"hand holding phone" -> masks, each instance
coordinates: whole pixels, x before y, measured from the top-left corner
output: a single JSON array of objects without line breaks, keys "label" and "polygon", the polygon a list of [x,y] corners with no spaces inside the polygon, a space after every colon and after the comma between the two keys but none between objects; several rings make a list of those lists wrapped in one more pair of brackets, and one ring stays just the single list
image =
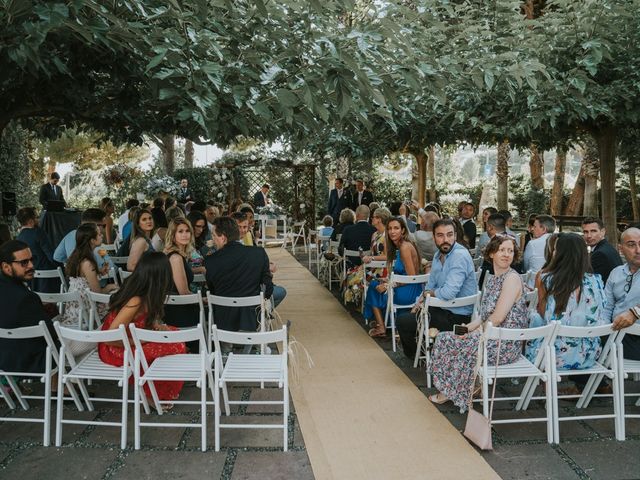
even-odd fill
[{"label": "hand holding phone", "polygon": [[455,335],[459,335],[460,336],[464,335],[468,333],[468,327],[465,325],[454,325],[453,327],[453,331]]}]

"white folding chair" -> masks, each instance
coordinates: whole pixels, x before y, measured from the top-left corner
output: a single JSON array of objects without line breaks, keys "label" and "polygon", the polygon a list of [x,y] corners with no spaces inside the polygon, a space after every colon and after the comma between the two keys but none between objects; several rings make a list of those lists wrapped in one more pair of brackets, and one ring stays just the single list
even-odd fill
[{"label": "white folding chair", "polygon": [[[330,243],[330,236],[316,235],[316,258],[317,278],[322,281],[325,278],[320,278],[326,276],[323,274],[328,274],[327,267],[329,260],[325,259],[323,255],[324,253],[324,246],[329,247]],[[336,247],[336,253],[337,251],[337,245]]]},{"label": "white folding chair", "polygon": [[90,307],[89,313],[88,330],[94,330],[100,327],[102,323],[101,320],[98,309],[98,304],[104,304],[108,306],[111,298],[111,294],[106,294],[98,293],[87,290],[87,294],[89,301]]},{"label": "white folding chair", "polygon": [[194,278],[193,282],[202,284],[206,283],[206,279],[205,274],[201,273],[197,273],[199,274],[194,274]]},{"label": "white folding chair", "polygon": [[128,262],[129,257],[127,256],[120,256],[122,257],[115,256],[111,256],[109,257],[113,264],[117,266],[126,266]]},{"label": "white folding chair", "polygon": [[[44,321],[40,321],[38,325],[11,329],[0,329],[0,339],[19,341],[30,339],[42,338],[46,341],[45,360],[45,370],[41,373],[36,373],[0,370],[0,377],[4,378],[7,383],[8,387],[0,387],[0,395],[5,401],[11,410],[15,410],[16,405],[12,398],[12,394],[24,410],[30,409],[27,399],[34,399],[43,400],[43,414],[42,418],[22,417],[0,417],[0,421],[9,422],[43,423],[43,446],[49,446],[50,440],[51,398],[51,384],[52,376],[55,372],[54,363],[55,347]],[[44,384],[44,395],[40,396],[23,394],[13,376],[20,378],[24,377],[38,379]],[[77,396],[73,399],[78,401]]]},{"label": "white folding chair", "polygon": [[115,252],[117,251],[117,247],[114,241],[114,244],[103,244],[99,247],[101,250],[105,250],[107,253],[112,252],[116,253]]},{"label": "white folding chair", "polygon": [[121,267],[118,267],[118,275],[120,279],[120,283],[122,284],[127,278],[131,276],[133,272],[130,272],[126,270]]},{"label": "white folding chair", "polygon": [[[78,424],[102,426],[119,426],[121,430],[121,448],[125,450],[127,442],[128,380],[133,370],[133,355],[124,325],[117,329],[104,331],[82,331],[62,327],[58,322],[54,323],[55,328],[61,343],[59,354],[58,399],[56,421],[56,446],[61,446],[62,440],[62,430],[64,424]],[[75,381],[90,412],[94,410],[93,402],[120,402],[121,418],[120,422],[63,419],[62,396],[65,386],[72,387]],[[78,360],[74,353],[75,347],[73,342],[95,344],[116,341],[122,342],[124,350],[124,362],[122,367],[116,367],[102,362],[96,349]],[[122,394],[119,399],[90,397],[85,385],[84,380],[96,380],[115,381],[122,390]],[[146,412],[150,412],[146,396],[142,395],[142,399]],[[69,362],[69,372],[66,371],[66,362]]]},{"label": "white folding chair", "polygon": [[98,276],[100,280],[106,280],[110,279],[113,280],[114,284],[119,287],[120,286],[120,282],[117,269],[121,267],[113,267],[115,268],[110,268],[106,274]]},{"label": "white folding chair", "polygon": [[295,222],[291,225],[291,230],[286,233],[282,245],[281,249],[286,249],[289,242],[292,248],[292,252],[295,256],[295,251],[296,245],[299,239],[302,239],[305,253],[307,252],[307,241],[305,233],[305,228],[306,220]]},{"label": "white folding chair", "polygon": [[[625,402],[625,396],[638,397],[639,393],[631,393],[625,394],[625,387],[624,383],[625,379],[632,375],[638,380],[640,375],[640,360],[624,359],[624,351],[623,338],[627,335],[633,335],[640,336],[640,323],[636,323],[618,332],[615,340],[617,357],[618,377],[619,386],[620,410],[619,416],[620,420],[621,439],[624,440],[626,437],[626,418],[640,418],[640,414],[630,414],[626,413]],[[639,397],[634,406],[640,406],[640,398]],[[599,382],[593,388],[594,392]]]},{"label": "white folding chair", "polygon": [[423,290],[429,279],[429,274],[413,275],[400,275],[393,273],[391,273],[389,281],[388,297],[387,302],[387,308],[385,314],[385,329],[391,329],[392,339],[392,348],[395,353],[397,348],[396,333],[396,318],[397,310],[402,309],[412,309],[416,304],[416,299],[410,304],[404,305],[395,303],[394,294],[395,284],[401,284],[405,285],[410,284],[422,284]]},{"label": "white folding chair", "polygon": [[168,295],[165,300],[165,305],[198,305],[199,309],[199,319],[198,323],[203,326],[205,325],[205,315],[204,306],[201,294],[199,292],[194,294],[178,295]]},{"label": "white folding chair", "polygon": [[[214,401],[215,407],[215,438],[216,452],[219,448],[220,428],[258,428],[262,429],[283,428],[283,450],[288,451],[288,428],[289,406],[288,375],[288,348],[287,327],[283,326],[280,330],[268,332],[231,332],[217,329],[215,324],[212,329],[212,335],[215,346],[215,365],[214,369],[218,376]],[[263,405],[283,405],[283,419],[282,424],[233,424],[220,422],[220,404],[219,397],[220,389],[225,389],[229,382],[248,383],[246,382],[274,383],[283,390],[283,401],[254,401],[248,400],[230,401],[226,398],[224,402],[226,416],[230,415],[229,404],[240,405],[254,404]],[[262,353],[258,355],[252,354],[239,354],[229,353],[226,362],[223,362],[222,352],[220,342],[249,346],[254,345],[260,345]],[[282,342],[280,354],[264,354],[265,344]]]},{"label": "white folding chair", "polygon": [[318,231],[311,228],[308,233],[307,243],[308,247],[307,249],[308,257],[308,269],[311,270],[311,266],[314,262],[312,259],[313,255],[317,260],[318,254],[318,250],[319,246],[317,241]]},{"label": "white folding chair", "polygon": [[[60,312],[64,311],[64,304],[72,302],[77,302],[82,307],[83,306],[81,295],[79,291],[72,291],[74,292],[56,293],[48,293],[36,292],[43,303],[55,303],[59,305],[59,310]],[[83,329],[88,327],[84,320],[87,313],[84,308],[79,308],[79,316],[77,325],[77,329]]]},{"label": "white folding chair", "polygon": [[[478,374],[482,387],[482,396],[483,414],[489,417],[489,387],[500,378],[525,378],[532,383],[545,382],[545,393],[544,398],[546,402],[546,417],[528,417],[492,420],[492,424],[535,422],[547,422],[547,443],[553,443],[555,403],[553,397],[552,377],[553,371],[551,364],[552,358],[550,350],[554,347],[551,343],[555,336],[556,323],[552,322],[548,325],[542,327],[517,329],[495,327],[490,322],[486,322],[481,344],[482,352],[481,363],[478,369]],[[503,341],[519,341],[524,342],[535,339],[542,339],[536,359],[532,363],[522,354],[516,362],[497,366],[488,364],[488,357],[487,342],[490,340],[494,342]],[[514,397],[496,397],[493,401],[521,401],[528,391],[525,386],[520,396]]]},{"label": "white folding chair", "polygon": [[421,359],[425,359],[425,370],[427,374],[427,386],[431,389],[431,376],[429,372],[430,356],[430,344],[432,340],[429,336],[429,307],[436,307],[448,309],[456,307],[461,307],[474,305],[474,309],[472,315],[472,319],[477,317],[479,310],[479,305],[481,294],[478,293],[474,295],[452,299],[447,301],[436,298],[428,294],[425,297],[417,328],[418,332],[416,354],[413,367],[416,368]]},{"label": "white folding chair", "polygon": [[344,249],[341,257],[342,273],[341,281],[345,281],[346,277],[348,259],[359,258],[362,256],[369,256],[372,254],[371,250],[368,250],[360,252],[359,250],[354,250]]},{"label": "white folding chair", "polygon": [[44,270],[35,270],[34,274],[34,278],[55,278],[60,279],[61,283],[60,289],[60,293],[63,293],[67,291],[67,286],[66,279],[62,267],[57,267],[56,269]]},{"label": "white folding chair", "polygon": [[262,333],[270,329],[266,323],[266,312],[264,294],[262,291],[259,295],[247,297],[226,297],[214,295],[208,293],[207,295],[209,310],[207,332],[207,340],[210,347],[212,346],[212,339],[211,334],[215,325],[214,310],[214,306],[232,307],[236,308],[249,307],[259,307],[258,328]]},{"label": "white folding chair", "polygon": [[483,257],[480,257],[473,259],[474,268],[478,269],[480,268],[484,260],[484,258]]},{"label": "white folding chair", "polygon": [[[614,418],[615,436],[617,440],[624,440],[623,427],[624,419],[620,414],[622,410],[620,405],[621,401],[618,362],[613,361],[609,367],[599,360],[591,367],[583,369],[562,369],[556,367],[556,351],[553,344],[550,348],[552,358],[551,365],[554,374],[552,384],[555,416],[554,423],[554,443],[559,443],[559,421]],[[561,417],[558,408],[558,399],[563,398],[574,398],[580,395],[559,395],[557,389],[557,382],[561,381],[563,377],[568,377],[574,375],[595,375],[600,378],[606,376],[612,380],[613,396],[613,413],[602,415],[586,415]],[[566,326],[558,324],[554,336],[577,338],[582,339],[609,336],[603,351],[609,351],[613,359],[617,358],[617,348],[616,341],[617,331],[612,330],[611,324],[599,326],[585,327]]]},{"label": "white folding chair", "polygon": [[[364,311],[364,307],[370,282],[367,279],[367,273],[374,270],[383,269],[387,267],[387,262],[384,260],[377,261],[373,260],[368,263],[363,263],[363,269],[362,286],[363,290],[362,301],[362,311]],[[365,324],[367,320],[365,317]]]},{"label": "white folding chair", "polygon": [[339,275],[337,271],[338,266],[341,266],[342,258],[338,252],[339,244],[339,240],[335,241],[331,240],[329,242],[329,249],[327,253],[334,254],[334,260],[329,260],[324,257],[325,262],[327,270],[328,280],[327,284],[330,291],[332,287],[334,270],[335,270],[336,281],[339,282]]},{"label": "white folding chair", "polygon": [[[140,450],[141,436],[141,427],[160,427],[201,428],[201,450],[206,452],[207,398],[207,386],[209,386],[212,396],[212,402],[215,397],[215,381],[212,369],[213,356],[209,354],[205,341],[202,323],[193,328],[176,331],[158,331],[136,328],[132,322],[129,327],[135,347],[134,360],[134,375],[136,388],[134,390],[134,446],[136,450]],[[163,415],[162,404],[170,403],[194,405],[200,405],[200,423],[174,423],[142,422],[140,418],[141,394],[145,384],[149,387],[158,415]],[[195,382],[200,391],[200,397],[199,401],[182,400],[160,401],[153,381],[176,381]],[[149,365],[145,357],[142,342],[167,343],[199,341],[199,354],[177,354],[157,358]]]}]

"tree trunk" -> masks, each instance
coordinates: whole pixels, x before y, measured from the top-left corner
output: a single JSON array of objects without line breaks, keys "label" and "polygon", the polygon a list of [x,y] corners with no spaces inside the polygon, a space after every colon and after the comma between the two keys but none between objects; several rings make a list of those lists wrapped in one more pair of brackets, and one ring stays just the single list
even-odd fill
[{"label": "tree trunk", "polygon": [[417,181],[415,194],[413,198],[417,199],[418,203],[421,205],[425,205],[426,194],[427,161],[428,157],[425,153],[424,149],[420,149],[414,153],[416,163],[417,167]]},{"label": "tree trunk", "polygon": [[428,198],[429,202],[436,202],[437,198],[437,194],[435,180],[435,146],[429,146],[429,151],[427,163],[427,172]]},{"label": "tree trunk", "polygon": [[605,226],[607,239],[611,244],[616,245],[618,240],[618,232],[617,230],[615,185],[616,167],[617,132],[612,126],[607,127],[603,127],[593,132],[593,135],[597,142],[600,162],[602,212],[602,216]]},{"label": "tree trunk", "polygon": [[508,210],[508,186],[509,168],[508,163],[510,152],[510,147],[507,139],[498,144],[496,172],[497,178],[497,206],[498,210]]},{"label": "tree trunk", "polygon": [[635,160],[629,159],[629,179],[630,193],[632,205],[633,217],[634,222],[640,221],[640,202],[638,198],[638,192],[636,180],[636,164]]},{"label": "tree trunk", "polygon": [[184,168],[193,168],[194,164],[194,146],[192,141],[186,138],[184,146]]},{"label": "tree trunk", "polygon": [[592,140],[585,142],[584,149],[583,163],[584,167],[585,185],[583,213],[584,216],[598,216],[598,194],[597,187],[599,168],[598,149],[596,145]]},{"label": "tree trunk", "polygon": [[533,143],[530,148],[531,153],[530,162],[530,173],[531,177],[532,187],[537,190],[544,190],[544,164],[543,153],[539,151],[537,146]]},{"label": "tree trunk", "polygon": [[567,206],[566,206],[564,214],[570,216],[574,216],[579,215],[579,212],[581,212],[584,198],[585,183],[584,174],[584,162],[583,162],[570,197]]},{"label": "tree trunk", "polygon": [[560,215],[562,210],[562,206],[566,160],[567,153],[565,147],[558,147],[557,152],[555,166],[554,181],[551,195],[550,208],[551,215]]},{"label": "tree trunk", "polygon": [[174,171],[175,167],[175,135],[165,135],[160,138],[161,142],[161,150],[164,169],[167,175],[172,175]]}]

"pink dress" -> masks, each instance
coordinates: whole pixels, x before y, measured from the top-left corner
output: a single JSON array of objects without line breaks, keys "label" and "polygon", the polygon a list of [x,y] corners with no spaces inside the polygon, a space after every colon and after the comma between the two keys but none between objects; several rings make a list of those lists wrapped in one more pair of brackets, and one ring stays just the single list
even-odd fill
[{"label": "pink dress", "polygon": [[[150,364],[157,358],[171,355],[187,353],[185,343],[159,343],[149,342],[143,344],[142,347],[147,363]],[[120,346],[115,346],[104,343],[99,343],[98,348],[99,356],[102,361],[108,364],[119,367],[123,365],[124,359],[124,348]],[[177,399],[183,386],[184,381],[153,381],[160,400],[173,400]],[[112,323],[118,312],[112,311],[105,318],[101,330],[109,330]],[[140,314],[134,319],[134,323],[137,328],[145,328],[146,312]],[[151,395],[146,383],[143,389],[149,398]],[[169,326],[169,330],[178,330],[177,328]],[[129,383],[133,382],[132,376]]]}]

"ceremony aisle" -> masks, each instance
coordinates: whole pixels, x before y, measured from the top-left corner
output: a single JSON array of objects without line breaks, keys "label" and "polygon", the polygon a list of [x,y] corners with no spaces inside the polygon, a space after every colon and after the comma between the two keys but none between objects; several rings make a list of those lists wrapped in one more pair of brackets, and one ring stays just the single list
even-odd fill
[{"label": "ceremony aisle", "polygon": [[[291,380],[291,392],[315,478],[319,480],[330,479],[368,480],[377,479],[495,479],[499,477],[478,453],[388,357],[316,278],[287,252],[269,248],[269,257],[279,265],[275,280],[287,289],[287,297],[278,310],[284,321],[292,320],[291,335],[307,349],[315,364],[314,368],[300,368],[298,381]],[[298,361],[302,366],[304,360],[301,355]]]}]

